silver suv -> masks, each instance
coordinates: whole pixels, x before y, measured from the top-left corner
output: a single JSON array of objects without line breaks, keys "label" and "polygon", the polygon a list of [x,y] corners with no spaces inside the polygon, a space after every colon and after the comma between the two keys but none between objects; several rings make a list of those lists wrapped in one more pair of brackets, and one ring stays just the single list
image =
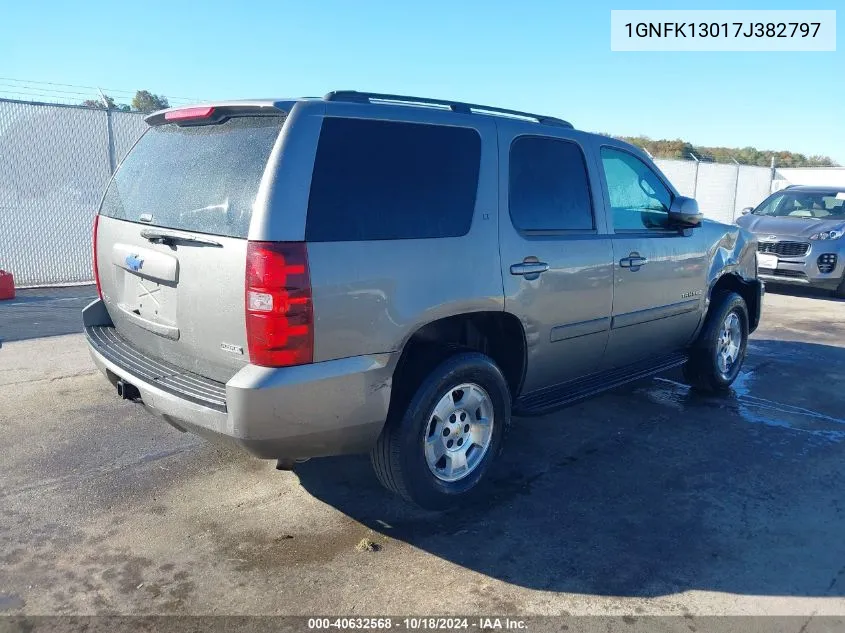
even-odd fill
[{"label": "silver suv", "polygon": [[94,227],[96,277],[100,298],[83,311],[92,358],[125,399],[139,401],[177,428],[237,443],[255,455],[288,467],[302,458],[369,451],[378,477],[386,487],[425,507],[440,508],[476,492],[502,447],[512,416],[540,415],[615,386],[681,365],[696,389],[725,390],[740,372],[748,336],[759,323],[763,285],[756,279],[756,242],[751,232],[702,219],[694,200],[681,197],[643,152],[619,140],[579,131],[561,119],[483,106],[392,95],[334,92],[321,99],[228,102],[162,111],[146,117],[149,127],[108,184]]},{"label": "silver suv", "polygon": [[845,209],[845,187],[790,186],[771,195],[755,208],[746,208],[736,222],[758,236],[758,263],[760,277],[772,282],[816,287],[832,291],[836,296],[845,298]]}]

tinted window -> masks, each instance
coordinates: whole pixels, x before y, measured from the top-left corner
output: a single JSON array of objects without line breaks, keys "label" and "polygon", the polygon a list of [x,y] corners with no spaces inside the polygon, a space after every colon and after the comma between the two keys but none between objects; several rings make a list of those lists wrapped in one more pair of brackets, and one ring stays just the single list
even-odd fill
[{"label": "tinted window", "polygon": [[672,194],[653,170],[642,161],[633,155],[623,151],[604,147],[600,150],[606,179],[615,230],[630,230],[663,229],[668,227],[668,213],[672,198]]},{"label": "tinted window", "polygon": [[480,137],[475,130],[466,128],[355,119],[327,118],[323,123],[312,178],[305,238],[310,241],[344,241],[452,237],[464,235],[469,231],[475,205],[480,163]]},{"label": "tinted window", "polygon": [[509,202],[511,219],[515,227],[521,230],[592,230],[594,226],[587,172],[582,151],[575,143],[555,139],[535,137],[520,137],[513,142],[510,149]]},{"label": "tinted window", "polygon": [[254,201],[268,158],[283,123],[282,117],[234,117],[221,124],[180,127],[174,124],[151,127],[127,156],[108,188],[100,213],[117,218],[157,226],[236,237],[247,236]]}]

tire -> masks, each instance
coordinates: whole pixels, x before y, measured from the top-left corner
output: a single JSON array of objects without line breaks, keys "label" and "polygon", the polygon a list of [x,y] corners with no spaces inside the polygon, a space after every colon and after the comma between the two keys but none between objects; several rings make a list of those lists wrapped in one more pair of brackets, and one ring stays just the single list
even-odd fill
[{"label": "tire", "polygon": [[[690,352],[690,356],[683,368],[684,377],[693,389],[704,392],[717,392],[727,390],[737,377],[746,355],[749,330],[749,320],[747,307],[744,300],[739,294],[732,292],[723,292],[713,297],[702,331]],[[726,342],[735,331],[733,324],[739,325],[739,339],[736,350],[732,354],[728,354],[731,348]],[[726,355],[733,359],[729,365],[723,364]]]},{"label": "tire", "polygon": [[841,299],[845,299],[845,275],[839,285],[833,292],[833,296]]},{"label": "tire", "polygon": [[[392,406],[384,428],[371,454],[371,461],[378,478],[385,487],[407,500],[427,509],[440,510],[478,495],[494,459],[501,451],[511,416],[511,398],[507,383],[500,369],[488,356],[476,352],[460,352],[442,361],[417,384],[404,391],[411,394],[406,406]],[[466,467],[460,470],[461,457],[457,453],[463,453]],[[483,423],[489,418],[489,427]]]}]

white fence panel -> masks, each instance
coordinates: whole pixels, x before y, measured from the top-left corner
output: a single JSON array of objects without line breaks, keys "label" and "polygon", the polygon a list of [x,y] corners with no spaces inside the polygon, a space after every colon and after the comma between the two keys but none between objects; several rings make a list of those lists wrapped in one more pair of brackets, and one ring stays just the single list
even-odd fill
[{"label": "white fence panel", "polygon": [[[74,106],[50,105],[0,99],[0,268],[13,271],[18,285],[46,285],[91,281],[91,230],[95,210],[111,172],[112,164],[118,164],[147,127],[141,114],[112,111],[109,116],[105,111]],[[703,214],[730,224],[744,207],[758,205],[774,187],[770,168],[678,160],[656,159],[656,164],[681,194],[696,197]],[[801,169],[778,169],[778,181],[813,184],[839,184],[845,181],[845,169],[805,168]]]},{"label": "white fence panel", "polygon": [[707,217],[721,222],[732,223],[734,219],[734,207],[737,171],[735,165],[730,165],[701,162],[699,166],[698,182],[696,198],[702,213]]},{"label": "white fence panel", "polygon": [[845,186],[845,167],[821,167],[817,168],[776,168],[776,179],[783,181],[781,188],[790,184],[827,186]]},{"label": "white fence panel", "polygon": [[0,232],[0,268],[11,271],[18,285],[40,285],[91,281],[92,277],[92,225],[97,205],[109,176],[107,120],[105,112],[86,108],[47,106],[0,101],[0,213],[3,217]]},{"label": "white fence panel", "polygon": [[115,155],[116,163],[119,164],[134,144],[140,137],[148,127],[144,120],[143,115],[135,113],[117,112],[112,112],[112,125],[114,137]]},{"label": "white fence panel", "polygon": [[696,163],[693,161],[687,161],[663,159],[655,159],[654,162],[677,190],[682,195],[689,197],[694,197],[696,192]]},{"label": "white fence panel", "polygon": [[748,166],[740,166],[736,200],[734,207],[734,217],[740,215],[742,209],[748,207],[755,207],[767,197],[772,191],[772,170],[766,167]]}]

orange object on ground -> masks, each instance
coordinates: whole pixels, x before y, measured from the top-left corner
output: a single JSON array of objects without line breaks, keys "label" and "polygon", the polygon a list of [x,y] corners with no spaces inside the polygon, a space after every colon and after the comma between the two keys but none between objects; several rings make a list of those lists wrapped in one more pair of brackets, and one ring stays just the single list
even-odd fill
[{"label": "orange object on ground", "polygon": [[15,296],[15,289],[13,275],[0,269],[0,300],[7,299],[13,299]]}]

